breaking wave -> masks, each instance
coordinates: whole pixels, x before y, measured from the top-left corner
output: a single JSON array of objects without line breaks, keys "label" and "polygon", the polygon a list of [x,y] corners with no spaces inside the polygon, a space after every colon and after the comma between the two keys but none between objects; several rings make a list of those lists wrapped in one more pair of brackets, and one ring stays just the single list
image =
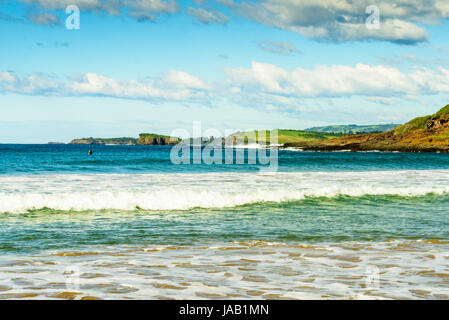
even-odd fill
[{"label": "breaking wave", "polygon": [[386,195],[406,197],[417,197],[432,194],[442,195],[449,192],[449,170],[430,170],[426,171],[339,172],[305,172],[265,174],[244,173],[178,174],[112,175],[81,175],[15,176],[2,177],[0,188],[0,212],[18,213],[36,209],[49,208],[56,210],[73,211],[100,210],[104,209],[133,210],[137,208],[148,210],[188,210],[194,208],[224,208],[264,202],[280,203],[318,197],[331,198],[342,196],[355,197],[378,195]]}]

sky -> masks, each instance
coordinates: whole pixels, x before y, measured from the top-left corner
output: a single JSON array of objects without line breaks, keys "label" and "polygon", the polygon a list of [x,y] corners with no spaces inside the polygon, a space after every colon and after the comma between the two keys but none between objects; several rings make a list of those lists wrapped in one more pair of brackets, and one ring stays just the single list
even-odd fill
[{"label": "sky", "polygon": [[[215,0],[24,0],[17,1],[0,0],[0,143],[46,143],[50,141],[66,142],[80,137],[136,137],[143,132],[170,134],[175,130],[193,131],[193,121],[200,121],[203,130],[214,129],[219,132],[254,129],[303,129],[314,126],[337,124],[371,124],[402,123],[414,117],[433,113],[449,103],[449,0],[263,0],[259,1]],[[73,12],[66,8],[74,5],[79,9],[79,29]]]}]

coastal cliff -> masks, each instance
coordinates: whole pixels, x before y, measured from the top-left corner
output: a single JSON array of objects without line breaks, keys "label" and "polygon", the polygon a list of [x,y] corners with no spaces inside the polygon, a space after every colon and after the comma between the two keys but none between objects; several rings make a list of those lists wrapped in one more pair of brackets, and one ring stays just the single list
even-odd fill
[{"label": "coastal cliff", "polygon": [[140,133],[137,142],[138,145],[174,145],[178,144],[181,140],[180,138],[176,137],[172,137],[168,136],[149,133]]},{"label": "coastal cliff", "polygon": [[434,114],[416,118],[387,132],[374,134],[363,134],[347,136],[324,140],[300,142],[301,143],[287,143],[283,147],[296,147],[311,151],[336,151],[340,150],[357,151],[368,151],[372,150],[387,151],[418,152],[449,152],[449,104]]},{"label": "coastal cliff", "polygon": [[89,137],[91,138],[86,138],[76,139],[72,140],[69,144],[88,144],[107,145],[134,145],[137,143],[137,139],[128,137],[112,138],[97,138]]},{"label": "coastal cliff", "polygon": [[91,144],[102,145],[174,145],[181,141],[179,138],[149,133],[141,133],[138,139],[129,137],[111,138],[92,138],[94,137],[77,139],[72,140],[69,144],[86,144],[93,145]]}]

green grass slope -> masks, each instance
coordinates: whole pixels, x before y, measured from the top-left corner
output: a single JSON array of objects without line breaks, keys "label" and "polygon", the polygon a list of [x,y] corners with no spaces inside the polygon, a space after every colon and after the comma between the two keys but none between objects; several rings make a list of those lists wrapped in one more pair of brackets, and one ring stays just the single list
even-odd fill
[{"label": "green grass slope", "polygon": [[[342,134],[326,133],[306,131],[300,130],[282,129],[278,129],[278,139],[277,143],[280,144],[292,143],[301,142],[312,141],[326,139],[330,139],[343,136]],[[251,144],[255,143],[262,144],[268,144],[272,143],[269,130],[256,130],[252,131],[238,132],[232,134],[226,138],[226,140],[233,139],[235,142],[240,143]]]},{"label": "green grass slope", "polygon": [[348,125],[334,125],[318,127],[313,127],[304,130],[307,131],[333,133],[352,134],[365,133],[386,132],[396,128],[400,124],[395,124],[373,125],[359,125],[352,124]]}]

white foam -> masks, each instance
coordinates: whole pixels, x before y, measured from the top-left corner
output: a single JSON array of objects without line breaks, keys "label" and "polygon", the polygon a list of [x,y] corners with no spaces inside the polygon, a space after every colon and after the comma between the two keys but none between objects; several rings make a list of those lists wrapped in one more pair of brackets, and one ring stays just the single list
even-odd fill
[{"label": "white foam", "polygon": [[449,170],[430,170],[423,171],[340,172],[266,173],[220,173],[198,174],[168,174],[122,175],[115,174],[69,175],[4,176],[0,178],[0,212],[20,213],[31,209],[50,208],[58,210],[74,210],[78,211],[108,209],[133,210],[137,207],[149,210],[184,210],[197,207],[206,208],[217,208],[230,207],[266,201],[273,202],[280,202],[304,199],[306,197],[333,197],[341,195],[349,196],[380,195],[421,196],[429,193],[442,194],[449,192]]},{"label": "white foam", "polygon": [[[61,292],[75,292],[76,299],[86,296],[94,296],[106,299],[158,299],[165,297],[180,299],[208,299],[215,298],[266,299],[274,295],[281,298],[312,299],[447,299],[449,292],[447,285],[447,258],[449,247],[447,242],[433,243],[429,241],[396,241],[381,242],[352,242],[311,244],[268,244],[263,242],[215,243],[211,246],[204,244],[197,246],[167,246],[162,248],[153,246],[91,246],[87,248],[44,251],[30,257],[21,255],[0,255],[0,284],[11,288],[11,293],[34,293],[36,299],[51,298]],[[79,278],[66,272],[67,268],[78,270]],[[26,283],[15,281],[22,276],[26,272]],[[73,279],[78,279],[74,287]]]}]

